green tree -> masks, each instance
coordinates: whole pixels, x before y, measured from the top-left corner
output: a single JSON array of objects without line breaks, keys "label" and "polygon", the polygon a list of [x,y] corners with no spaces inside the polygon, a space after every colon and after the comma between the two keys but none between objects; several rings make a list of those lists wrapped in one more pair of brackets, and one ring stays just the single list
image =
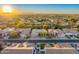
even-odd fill
[{"label": "green tree", "polygon": [[13,31],[9,33],[9,37],[12,38],[19,38],[20,37],[20,33],[15,31]]}]

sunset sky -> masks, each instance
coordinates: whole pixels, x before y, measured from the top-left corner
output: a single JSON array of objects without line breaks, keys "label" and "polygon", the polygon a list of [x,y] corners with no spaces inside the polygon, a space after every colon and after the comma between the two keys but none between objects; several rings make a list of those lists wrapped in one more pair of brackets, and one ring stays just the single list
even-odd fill
[{"label": "sunset sky", "polygon": [[[56,12],[63,13],[79,13],[79,4],[12,4],[11,6],[12,8],[18,10],[16,11],[25,12],[55,12],[58,13]],[[1,9],[3,5],[0,5],[0,9]]]}]

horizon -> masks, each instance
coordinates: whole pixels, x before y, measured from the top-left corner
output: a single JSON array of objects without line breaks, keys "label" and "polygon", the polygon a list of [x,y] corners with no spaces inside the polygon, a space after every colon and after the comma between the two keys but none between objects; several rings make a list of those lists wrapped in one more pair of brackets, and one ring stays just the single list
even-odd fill
[{"label": "horizon", "polygon": [[[8,4],[14,9],[16,9],[12,12],[15,12],[15,10],[20,13],[26,13],[24,14],[29,13],[46,13],[50,14],[48,13],[53,14],[79,14],[79,4]],[[2,6],[6,5],[4,4],[0,4],[0,11],[2,8]]]}]

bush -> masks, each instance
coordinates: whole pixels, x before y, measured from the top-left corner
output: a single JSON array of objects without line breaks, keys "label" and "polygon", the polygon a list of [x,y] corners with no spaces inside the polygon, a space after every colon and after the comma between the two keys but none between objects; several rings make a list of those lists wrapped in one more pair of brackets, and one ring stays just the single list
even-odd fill
[{"label": "bush", "polygon": [[2,44],[0,44],[0,53],[3,49]]},{"label": "bush", "polygon": [[4,29],[8,26],[3,25],[0,25],[0,29]]},{"label": "bush", "polygon": [[19,38],[20,37],[20,33],[15,31],[13,31],[9,33],[10,38]]},{"label": "bush", "polygon": [[47,36],[47,32],[40,32],[39,35],[41,37],[46,37]]},{"label": "bush", "polygon": [[40,49],[44,49],[45,48],[45,44],[40,44]]}]

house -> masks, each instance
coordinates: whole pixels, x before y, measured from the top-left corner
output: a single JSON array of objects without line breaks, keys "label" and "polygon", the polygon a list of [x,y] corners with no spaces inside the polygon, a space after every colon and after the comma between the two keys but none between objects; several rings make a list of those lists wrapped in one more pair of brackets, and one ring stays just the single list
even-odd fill
[{"label": "house", "polygon": [[30,36],[31,28],[17,28],[16,31],[20,32],[20,34],[21,38],[27,37],[26,38],[29,36]]}]

